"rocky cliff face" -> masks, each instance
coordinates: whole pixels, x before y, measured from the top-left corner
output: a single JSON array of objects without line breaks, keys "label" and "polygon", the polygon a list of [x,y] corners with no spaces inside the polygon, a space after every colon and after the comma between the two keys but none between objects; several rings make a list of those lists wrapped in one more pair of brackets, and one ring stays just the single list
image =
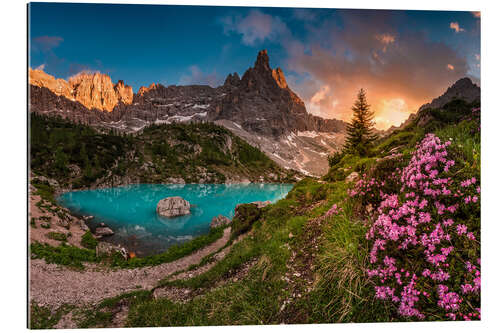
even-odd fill
[{"label": "rocky cliff face", "polygon": [[63,79],[57,79],[50,75],[40,70],[36,70],[29,69],[29,81],[32,86],[45,87],[58,96],[62,96],[72,101],[76,101],[80,103],[88,109],[94,109],[111,112],[119,103],[130,104],[133,99],[133,92],[131,87],[125,84],[120,80],[117,84],[113,85],[111,78],[107,75],[99,73],[81,73],[72,77],[67,81]]}]

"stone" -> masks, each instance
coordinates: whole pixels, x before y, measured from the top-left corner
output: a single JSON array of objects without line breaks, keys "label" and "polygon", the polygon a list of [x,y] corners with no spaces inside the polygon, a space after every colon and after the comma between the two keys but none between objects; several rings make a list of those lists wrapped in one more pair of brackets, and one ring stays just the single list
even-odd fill
[{"label": "stone", "polygon": [[212,219],[210,226],[212,228],[216,228],[221,226],[228,225],[231,223],[231,220],[228,218],[222,215],[218,215]]},{"label": "stone", "polygon": [[106,226],[100,226],[96,228],[95,233],[95,234],[97,238],[101,238],[106,236],[110,236],[114,234],[113,230],[110,228]]},{"label": "stone", "polygon": [[185,184],[185,180],[183,178],[179,178],[171,177],[167,179],[166,183],[169,184]]},{"label": "stone", "polygon": [[81,230],[85,231],[85,232],[89,230],[89,228],[86,224],[84,220],[78,220],[78,223],[81,229]]},{"label": "stone", "polygon": [[96,255],[97,257],[110,256],[114,254],[115,253],[119,253],[125,260],[129,258],[129,253],[127,249],[120,245],[116,245],[106,242],[99,242],[96,248]]},{"label": "stone", "polygon": [[190,214],[190,208],[191,206],[189,202],[178,196],[173,197],[168,197],[163,199],[158,202],[157,207],[157,212],[160,216],[169,217],[173,217],[186,215]]},{"label": "stone", "polygon": [[345,180],[347,183],[352,182],[353,182],[359,179],[359,175],[358,173],[354,171],[355,172],[353,172],[347,176]]},{"label": "stone", "polygon": [[54,188],[58,188],[59,187],[59,183],[56,180],[48,178],[44,176],[37,176],[33,179],[41,183],[46,183],[50,185],[50,186]]},{"label": "stone", "polygon": [[59,218],[57,221],[57,225],[58,225],[67,229],[71,228],[70,227],[70,222],[63,218]]},{"label": "stone", "polygon": [[270,202],[272,201],[267,200],[269,201],[256,201],[250,203],[257,205],[256,206],[259,208],[263,208],[272,203]]},{"label": "stone", "polygon": [[74,164],[71,164],[67,166],[70,171],[70,173],[72,177],[76,177],[80,175],[81,173],[81,169],[78,165]]}]

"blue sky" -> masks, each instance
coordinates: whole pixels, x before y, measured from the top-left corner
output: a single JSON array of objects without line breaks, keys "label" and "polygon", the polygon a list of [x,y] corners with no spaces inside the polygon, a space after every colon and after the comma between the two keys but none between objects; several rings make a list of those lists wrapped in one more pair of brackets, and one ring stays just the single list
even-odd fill
[{"label": "blue sky", "polygon": [[114,82],[121,79],[133,87],[135,92],[142,86],[156,81],[165,85],[178,84],[201,84],[220,85],[229,72],[237,72],[241,75],[252,65],[259,49],[268,49],[272,68],[279,66],[284,70],[289,84],[306,103],[309,112],[326,117],[348,119],[353,98],[359,88],[364,87],[382,128],[403,120],[421,104],[443,92],[451,83],[464,76],[469,76],[477,83],[480,77],[480,16],[470,12],[345,10],[319,9],[127,5],[32,3],[30,7],[30,68],[40,68],[57,77],[67,78],[83,70],[109,74]]}]

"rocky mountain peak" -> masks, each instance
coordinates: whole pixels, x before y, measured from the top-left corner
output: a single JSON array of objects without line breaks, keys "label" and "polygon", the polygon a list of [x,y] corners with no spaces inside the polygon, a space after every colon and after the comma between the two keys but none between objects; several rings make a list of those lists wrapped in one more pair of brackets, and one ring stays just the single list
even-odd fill
[{"label": "rocky mountain peak", "polygon": [[41,70],[35,69],[29,69],[29,84],[36,86],[46,88],[59,96],[63,96],[72,101],[77,101],[87,108],[111,112],[120,101],[126,104],[131,104],[133,97],[132,87],[125,85],[121,80],[114,86],[109,75],[98,73],[82,72],[70,77],[67,81],[63,79],[57,79]]},{"label": "rocky mountain peak", "polygon": [[68,81],[74,91],[75,99],[89,108],[94,108],[111,112],[118,103],[120,101],[127,101],[131,102],[130,96],[123,96],[122,98],[121,92],[125,92],[125,87],[120,91],[115,91],[115,87],[112,82],[110,77],[108,75],[97,72],[93,73],[83,72],[71,77]]},{"label": "rocky mountain peak", "polygon": [[72,92],[72,88],[65,79],[57,79],[53,76],[46,73],[43,70],[35,69],[34,70],[30,68],[29,71],[29,83],[35,86],[47,88],[57,95],[66,97],[73,100]]},{"label": "rocky mountain peak", "polygon": [[447,89],[445,93],[437,98],[433,99],[432,102],[425,104],[420,107],[419,111],[429,108],[439,108],[443,106],[449,102],[455,99],[460,99],[464,100],[469,103],[475,100],[480,99],[480,87],[473,83],[471,79],[467,77],[464,77],[455,82],[452,86]]},{"label": "rocky mountain peak", "polygon": [[157,88],[159,86],[155,83],[151,83],[148,87],[142,86],[139,88],[138,95],[142,96],[147,93]]},{"label": "rocky mountain peak", "polygon": [[133,100],[133,96],[134,96],[132,87],[128,85],[125,85],[123,80],[120,80],[115,84],[114,89],[115,91],[120,98],[121,101],[126,104],[131,104]]},{"label": "rocky mountain peak", "polygon": [[261,69],[269,71],[271,71],[271,69],[269,63],[269,57],[267,53],[267,50],[264,49],[264,50],[259,51],[257,58],[255,62],[254,67],[256,69]]},{"label": "rocky mountain peak", "polygon": [[240,77],[239,77],[238,73],[234,72],[236,73],[230,74],[226,77],[225,83],[224,81],[224,86],[236,86],[238,85],[240,81]]}]

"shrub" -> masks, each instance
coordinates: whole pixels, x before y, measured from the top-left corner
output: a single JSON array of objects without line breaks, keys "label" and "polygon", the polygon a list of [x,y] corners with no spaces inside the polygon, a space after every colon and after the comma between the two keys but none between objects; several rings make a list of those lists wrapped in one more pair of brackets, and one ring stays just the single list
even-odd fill
[{"label": "shrub", "polygon": [[51,239],[59,241],[67,241],[67,235],[63,233],[55,232],[49,232],[47,235],[48,238]]},{"label": "shrub", "polygon": [[[372,267],[366,274],[375,281],[375,298],[394,303],[401,317],[433,320],[456,319],[470,320],[480,318],[480,249],[479,236],[480,226],[479,181],[475,176],[462,172],[456,173],[455,161],[449,157],[447,147],[451,144],[449,141],[443,144],[440,139],[433,134],[428,134],[417,147],[408,165],[398,173],[401,189],[394,193],[379,193],[382,200],[378,206],[375,220],[366,235],[371,247],[370,260]],[[350,193],[359,197],[370,195],[370,191]]]},{"label": "shrub", "polygon": [[339,163],[342,159],[344,155],[344,153],[340,151],[336,151],[334,154],[330,155],[328,155],[328,161],[329,167],[332,167]]},{"label": "shrub", "polygon": [[236,209],[235,216],[232,221],[231,238],[233,239],[242,234],[249,231],[254,223],[259,219],[261,214],[261,210],[254,204],[240,204]]},{"label": "shrub", "polygon": [[96,249],[98,242],[94,237],[90,231],[86,231],[84,235],[82,236],[81,243],[82,246],[89,249]]},{"label": "shrub", "polygon": [[54,247],[47,244],[35,243],[30,244],[31,259],[45,259],[47,263],[52,263],[69,266],[77,268],[83,268],[82,262],[95,262],[96,258],[95,251],[87,249],[82,249],[77,247],[64,244],[57,247]]}]

